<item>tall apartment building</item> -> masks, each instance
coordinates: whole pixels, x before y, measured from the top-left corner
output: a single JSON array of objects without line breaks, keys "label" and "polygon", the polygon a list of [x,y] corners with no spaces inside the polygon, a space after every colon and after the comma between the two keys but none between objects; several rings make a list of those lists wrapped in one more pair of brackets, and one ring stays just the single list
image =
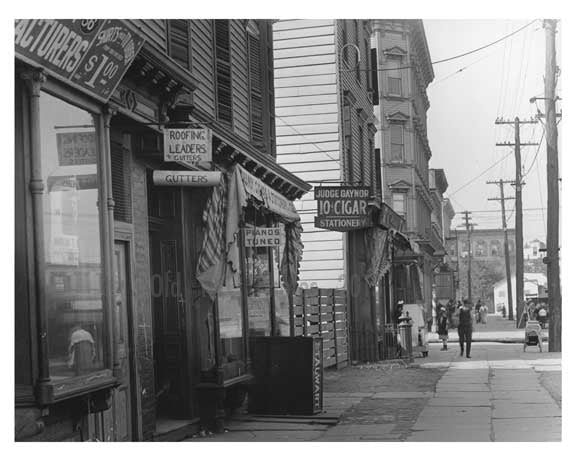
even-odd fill
[{"label": "tall apartment building", "polygon": [[[384,263],[370,283],[366,276],[376,256],[388,255],[387,246],[391,238],[389,221],[402,222],[401,218],[388,207],[381,207],[380,188],[374,142],[374,136],[377,130],[373,107],[373,83],[371,46],[371,20],[285,20],[274,23],[274,48],[277,161],[286,169],[315,186],[342,185],[365,186],[370,188],[372,204],[377,216],[372,227],[345,232],[316,228],[313,221],[318,209],[313,192],[306,194],[296,204],[303,226],[304,255],[300,270],[300,278],[304,287],[347,288],[349,295],[351,330],[351,358],[361,360],[377,360],[377,338],[385,321],[385,311],[391,306],[390,294],[383,274],[388,271]],[[381,250],[371,252],[370,245],[377,241]],[[387,225],[379,225],[383,216],[387,217]]]},{"label": "tall apartment building", "polygon": [[372,45],[377,67],[377,88],[374,94],[375,114],[379,121],[375,138],[376,148],[380,151],[381,191],[383,201],[390,204],[394,210],[405,218],[407,235],[414,244],[410,250],[395,252],[393,277],[395,300],[402,299],[406,302],[421,302],[431,314],[432,304],[432,276],[435,254],[441,248],[441,235],[437,226],[433,222],[434,198],[430,191],[429,162],[432,154],[427,139],[427,111],[430,105],[427,95],[427,88],[434,76],[424,28],[421,20],[398,20],[378,19],[373,21]]}]

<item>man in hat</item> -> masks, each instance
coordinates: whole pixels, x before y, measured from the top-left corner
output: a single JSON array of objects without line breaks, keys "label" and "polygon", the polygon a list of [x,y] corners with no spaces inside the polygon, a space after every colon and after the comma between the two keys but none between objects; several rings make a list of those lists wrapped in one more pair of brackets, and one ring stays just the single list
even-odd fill
[{"label": "man in hat", "polygon": [[466,299],[463,306],[459,310],[459,324],[458,329],[460,348],[460,355],[462,356],[464,352],[464,344],[466,344],[466,357],[470,358],[472,335],[473,324],[472,317],[472,310],[473,306],[472,302],[468,299]]}]

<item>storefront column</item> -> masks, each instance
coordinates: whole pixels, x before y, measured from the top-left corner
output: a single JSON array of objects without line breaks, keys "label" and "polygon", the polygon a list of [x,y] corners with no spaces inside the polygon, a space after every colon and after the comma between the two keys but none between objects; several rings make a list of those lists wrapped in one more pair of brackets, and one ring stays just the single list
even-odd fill
[{"label": "storefront column", "polygon": [[102,279],[103,283],[104,321],[107,326],[108,332],[106,344],[109,352],[106,354],[108,367],[112,368],[114,376],[118,377],[120,370],[115,347],[115,328],[114,315],[116,307],[114,300],[114,263],[113,259],[114,233],[114,202],[112,194],[110,156],[110,130],[111,118],[116,112],[105,106],[101,115],[95,117],[97,121],[99,150],[100,188],[99,201],[102,205],[100,209],[102,214],[101,223],[101,232],[103,272]]},{"label": "storefront column", "polygon": [[44,183],[42,178],[40,120],[40,97],[42,87],[46,81],[46,74],[41,70],[32,70],[21,73],[22,79],[26,82],[30,96],[30,167],[31,173],[29,186],[32,198],[34,253],[34,265],[36,308],[36,318],[38,345],[38,370],[37,391],[40,401],[46,401],[52,398],[48,395],[44,395],[46,387],[50,382],[47,339],[47,322],[45,310],[45,291],[46,287],[45,274],[45,258],[44,227],[43,223],[44,215],[43,197],[44,193]]}]

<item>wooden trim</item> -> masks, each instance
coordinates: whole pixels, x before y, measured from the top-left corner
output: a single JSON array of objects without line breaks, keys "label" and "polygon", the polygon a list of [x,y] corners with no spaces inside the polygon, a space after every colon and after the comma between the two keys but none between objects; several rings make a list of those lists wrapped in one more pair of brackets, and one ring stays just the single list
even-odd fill
[{"label": "wooden trim", "polygon": [[245,238],[245,219],[244,212],[239,225],[238,242],[240,263],[241,279],[242,320],[243,332],[242,336],[245,354],[245,361],[248,371],[250,368],[251,362],[249,353],[248,334],[249,330],[248,313],[248,303],[246,263]]},{"label": "wooden trim", "polygon": [[47,386],[50,382],[48,359],[47,334],[47,322],[45,310],[45,260],[44,227],[43,222],[44,216],[43,197],[45,185],[42,179],[41,160],[40,114],[40,98],[42,88],[47,79],[43,71],[26,71],[21,75],[28,87],[30,98],[30,177],[29,187],[32,197],[32,203],[33,223],[32,230],[34,241],[33,253],[34,257],[35,301],[35,307],[37,331],[35,331],[38,341],[38,387]]}]

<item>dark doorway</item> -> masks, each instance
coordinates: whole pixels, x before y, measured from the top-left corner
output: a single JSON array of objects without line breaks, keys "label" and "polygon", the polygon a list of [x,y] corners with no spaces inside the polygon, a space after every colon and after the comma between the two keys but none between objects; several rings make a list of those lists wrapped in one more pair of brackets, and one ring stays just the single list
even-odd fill
[{"label": "dark doorway", "polygon": [[179,188],[153,187],[149,191],[149,218],[151,281],[151,295],[153,315],[154,366],[157,407],[157,418],[178,418],[187,416],[188,404],[188,378],[187,373],[185,292],[183,270],[183,252],[181,208],[181,192]]}]

